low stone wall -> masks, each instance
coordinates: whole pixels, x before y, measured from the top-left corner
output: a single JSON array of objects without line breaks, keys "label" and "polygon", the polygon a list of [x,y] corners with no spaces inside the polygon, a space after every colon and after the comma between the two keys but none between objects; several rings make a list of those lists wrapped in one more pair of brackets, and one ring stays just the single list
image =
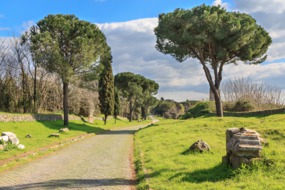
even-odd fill
[{"label": "low stone wall", "polygon": [[[10,114],[0,114],[0,122],[16,122],[33,121],[50,121],[63,120],[63,116],[59,114],[22,114],[24,115],[18,114],[20,115],[14,114],[16,115]],[[69,120],[80,120],[80,117],[76,116],[69,116]]]},{"label": "low stone wall", "polygon": [[249,116],[265,116],[275,114],[285,113],[285,108],[280,108],[282,109],[277,109],[267,110],[252,112],[224,112],[224,116],[246,116],[244,117]]}]

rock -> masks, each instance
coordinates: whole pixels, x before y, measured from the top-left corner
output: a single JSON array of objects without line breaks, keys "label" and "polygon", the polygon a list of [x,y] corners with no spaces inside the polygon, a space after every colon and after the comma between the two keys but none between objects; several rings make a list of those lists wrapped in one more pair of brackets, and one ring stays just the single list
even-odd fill
[{"label": "rock", "polygon": [[58,131],[62,133],[63,132],[69,132],[69,129],[67,128],[62,128]]},{"label": "rock", "polygon": [[223,163],[225,163],[229,165],[233,168],[235,169],[239,167],[243,164],[248,164],[252,162],[252,160],[260,158],[260,155],[262,148],[261,140],[263,140],[257,132],[253,130],[251,130],[244,128],[230,128],[232,129],[227,129],[226,134],[226,149],[227,153],[225,157],[222,158]]},{"label": "rock", "polygon": [[2,142],[7,143],[9,141],[9,137],[7,136],[1,136],[0,139],[0,141],[4,141]]},{"label": "rock", "polygon": [[8,136],[9,140],[12,144],[18,145],[19,144],[19,140],[14,133],[10,132],[2,132],[2,136]]},{"label": "rock", "polygon": [[18,147],[18,149],[25,149],[25,146],[23,144],[19,144]]},{"label": "rock", "polygon": [[201,152],[208,151],[210,150],[210,146],[205,142],[201,140],[198,140],[198,141],[194,143],[190,146],[188,150],[191,151],[196,151]]},{"label": "rock", "polygon": [[0,150],[3,150],[4,149],[4,145],[2,144],[0,144]]},{"label": "rock", "polygon": [[32,135],[30,134],[28,134],[24,137],[27,138],[32,138]]},{"label": "rock", "polygon": [[55,137],[59,138],[60,136],[61,135],[57,133],[53,133],[48,136],[49,137]]}]

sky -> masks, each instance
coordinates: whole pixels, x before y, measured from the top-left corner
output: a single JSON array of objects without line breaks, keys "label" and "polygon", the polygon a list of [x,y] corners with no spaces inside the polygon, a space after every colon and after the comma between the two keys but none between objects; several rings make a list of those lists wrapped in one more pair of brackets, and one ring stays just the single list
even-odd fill
[{"label": "sky", "polygon": [[171,12],[177,8],[190,9],[201,4],[216,5],[220,5],[224,7],[229,11],[235,11],[244,12],[249,14],[256,19],[258,23],[268,31],[273,41],[272,45],[269,48],[267,61],[259,65],[227,65],[224,69],[223,83],[228,80],[241,77],[250,78],[256,82],[262,82],[285,90],[285,22],[283,21],[285,17],[285,0],[223,0],[196,1],[190,0],[119,0],[42,0],[38,1],[34,0],[1,0],[0,5],[0,38],[6,38],[13,36],[18,36],[30,27],[49,14],[74,14],[80,19],[88,21],[98,25],[98,26],[106,36],[108,43],[112,50],[113,60],[113,68],[114,74],[121,72],[131,72],[142,75],[157,82],[161,86],[157,95],[158,98],[173,99],[177,101],[207,99],[209,88],[201,66],[197,60],[193,59],[189,59],[181,63],[178,62],[170,56],[162,54],[155,49],[156,38],[153,31],[157,24],[157,18],[160,13],[166,13]]}]

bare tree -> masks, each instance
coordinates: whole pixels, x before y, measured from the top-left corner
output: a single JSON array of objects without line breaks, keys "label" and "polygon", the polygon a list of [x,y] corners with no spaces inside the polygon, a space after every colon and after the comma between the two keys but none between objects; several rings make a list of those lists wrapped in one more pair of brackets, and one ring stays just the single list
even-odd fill
[{"label": "bare tree", "polygon": [[284,104],[284,100],[282,97],[282,89],[279,88],[275,86],[271,86],[264,83],[264,82],[259,83],[253,82],[250,78],[246,78],[240,77],[242,78],[237,78],[233,80],[230,80],[224,83],[222,87],[222,91],[225,101],[234,102],[240,100],[244,100],[252,102],[257,108],[259,110],[261,110],[265,108],[271,108],[278,107]]}]

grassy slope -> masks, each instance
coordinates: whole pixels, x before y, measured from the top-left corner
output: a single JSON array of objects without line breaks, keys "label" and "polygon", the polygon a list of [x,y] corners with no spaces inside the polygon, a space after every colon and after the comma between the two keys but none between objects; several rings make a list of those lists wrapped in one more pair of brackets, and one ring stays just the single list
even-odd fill
[{"label": "grassy slope", "polygon": [[[49,145],[59,144],[67,139],[86,134],[92,133],[97,134],[111,128],[117,127],[132,126],[139,125],[145,123],[149,123],[150,121],[139,122],[135,121],[131,123],[127,121],[129,120],[119,119],[115,124],[113,119],[111,119],[107,122],[107,126],[103,124],[103,121],[95,120],[93,125],[82,121],[70,121],[69,126],[70,131],[68,133],[64,133],[60,134],[60,138],[48,138],[49,134],[54,133],[58,133],[59,129],[63,128],[62,121],[44,122],[10,122],[4,123],[0,122],[0,133],[5,131],[9,131],[15,133],[19,139],[21,144],[24,144],[26,148],[23,150],[16,149],[12,149],[8,151],[0,151],[0,161],[8,159],[12,157],[16,157],[25,153],[32,151],[36,151],[44,147],[51,146]],[[0,171],[9,168],[11,164],[11,166],[17,165],[17,163],[9,163],[7,167],[0,166]],[[31,134],[33,138],[25,138],[26,134]]]},{"label": "grassy slope", "polygon": [[[153,126],[139,131],[135,136],[136,156],[137,164],[141,161],[146,171],[150,188],[155,190],[204,189],[285,189],[285,155],[285,114],[277,115],[259,118],[254,117],[248,118],[240,118],[226,117],[221,119],[214,117],[185,120],[162,120]],[[221,163],[222,157],[226,154],[225,141],[225,132],[227,128],[232,128],[234,127],[244,127],[257,130],[269,143],[269,147],[263,147],[263,155],[275,161],[276,166],[267,167],[256,164],[251,169],[245,168],[239,170],[233,171]],[[200,139],[206,141],[211,147],[211,152],[202,154],[184,154],[191,144]],[[138,189],[146,189],[146,182],[142,182],[138,185]],[[137,178],[142,178],[140,173]]]}]

